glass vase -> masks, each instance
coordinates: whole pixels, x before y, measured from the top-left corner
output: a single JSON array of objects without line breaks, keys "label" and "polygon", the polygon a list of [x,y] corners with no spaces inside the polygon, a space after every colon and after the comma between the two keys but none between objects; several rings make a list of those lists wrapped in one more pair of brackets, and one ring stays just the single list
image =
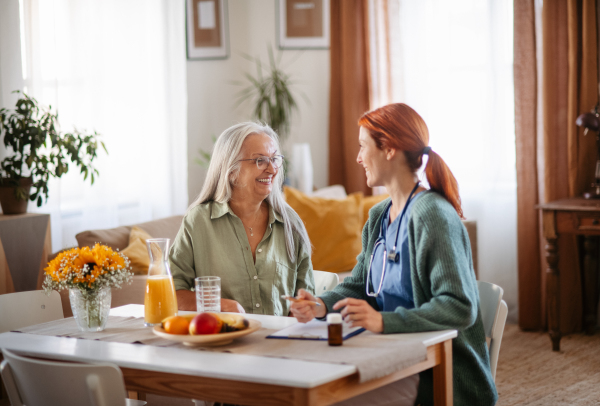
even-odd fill
[{"label": "glass vase", "polygon": [[104,330],[108,319],[111,302],[111,290],[108,286],[99,289],[87,291],[76,288],[69,289],[69,296],[73,315],[80,330],[91,332]]}]

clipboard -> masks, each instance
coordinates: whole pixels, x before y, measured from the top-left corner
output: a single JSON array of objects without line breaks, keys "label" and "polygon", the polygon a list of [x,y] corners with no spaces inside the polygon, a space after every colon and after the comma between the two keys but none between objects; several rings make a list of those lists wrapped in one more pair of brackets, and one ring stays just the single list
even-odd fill
[{"label": "clipboard", "polygon": [[[307,323],[297,323],[276,332],[266,337],[269,339],[288,339],[311,340],[315,340],[328,341],[328,322],[314,319]],[[365,329],[361,327],[349,327],[347,323],[342,323],[342,330],[343,340],[350,338],[363,332]]]}]

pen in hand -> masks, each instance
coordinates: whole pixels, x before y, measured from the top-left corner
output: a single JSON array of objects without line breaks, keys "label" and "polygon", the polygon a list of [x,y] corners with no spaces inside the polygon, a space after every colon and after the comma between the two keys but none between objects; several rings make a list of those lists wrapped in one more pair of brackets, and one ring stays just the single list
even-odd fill
[{"label": "pen in hand", "polygon": [[302,299],[298,299],[294,297],[285,295],[281,295],[281,298],[292,302],[303,302],[314,305],[319,306],[321,306],[321,304],[317,302],[313,301],[306,300]]}]

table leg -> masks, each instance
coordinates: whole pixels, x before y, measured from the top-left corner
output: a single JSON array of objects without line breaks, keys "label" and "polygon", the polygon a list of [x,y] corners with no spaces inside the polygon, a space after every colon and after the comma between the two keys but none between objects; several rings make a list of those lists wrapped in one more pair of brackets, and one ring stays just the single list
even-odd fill
[{"label": "table leg", "polygon": [[547,243],[545,247],[546,251],[546,257],[548,266],[546,272],[546,285],[548,324],[549,334],[552,341],[552,347],[553,351],[559,351],[561,336],[559,324],[559,280],[558,257],[557,238],[547,238]]},{"label": "table leg", "polygon": [[583,307],[584,318],[583,320],[585,333],[590,335],[595,333],[597,322],[598,288],[598,273],[597,250],[597,237],[591,236],[586,236],[584,242],[585,255],[584,258],[584,267],[582,275]]},{"label": "table leg", "polygon": [[453,387],[452,354],[452,340],[447,340],[442,344],[441,358],[440,363],[433,367],[434,393],[434,405],[437,406],[453,406]]}]

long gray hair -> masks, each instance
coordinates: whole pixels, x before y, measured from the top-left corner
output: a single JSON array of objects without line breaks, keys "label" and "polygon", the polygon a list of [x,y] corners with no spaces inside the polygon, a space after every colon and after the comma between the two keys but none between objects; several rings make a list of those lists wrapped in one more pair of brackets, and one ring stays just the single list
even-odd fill
[{"label": "long gray hair", "polygon": [[[240,159],[242,144],[248,136],[255,134],[264,134],[271,138],[275,143],[278,151],[280,151],[279,137],[270,126],[252,122],[243,122],[226,129],[217,139],[203,187],[198,197],[190,206],[188,210],[198,205],[213,201],[221,203],[228,203],[232,196],[232,191],[241,169]],[[296,249],[294,241],[294,232],[298,235],[310,255],[312,250],[310,240],[306,231],[304,224],[295,211],[285,202],[282,191],[284,176],[284,171],[282,166],[273,179],[273,188],[266,200],[276,212],[280,214],[283,219],[287,252],[291,262],[296,262]]]}]

